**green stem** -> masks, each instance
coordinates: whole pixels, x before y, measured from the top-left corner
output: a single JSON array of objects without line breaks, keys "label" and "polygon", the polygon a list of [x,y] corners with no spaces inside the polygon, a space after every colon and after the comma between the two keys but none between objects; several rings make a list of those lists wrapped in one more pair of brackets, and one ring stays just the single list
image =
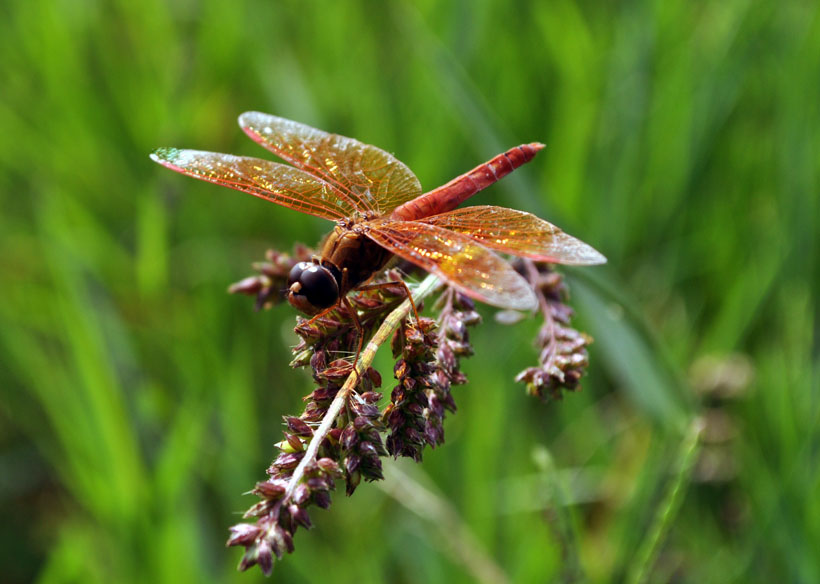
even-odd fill
[{"label": "green stem", "polygon": [[690,425],[689,430],[682,443],[677,457],[679,468],[677,473],[658,507],[658,512],[655,516],[647,536],[641,544],[626,581],[632,583],[641,583],[646,581],[649,571],[654,564],[661,543],[679,509],[685,489],[683,487],[688,481],[697,458],[699,440],[704,424],[702,418],[695,418]]}]

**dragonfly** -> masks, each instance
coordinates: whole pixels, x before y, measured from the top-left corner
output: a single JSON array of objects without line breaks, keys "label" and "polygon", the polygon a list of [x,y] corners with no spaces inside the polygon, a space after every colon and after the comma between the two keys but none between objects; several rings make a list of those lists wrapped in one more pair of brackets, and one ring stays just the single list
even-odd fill
[{"label": "dragonfly", "polygon": [[529,161],[545,146],[537,142],[511,148],[442,186],[423,194],[419,180],[407,166],[385,150],[354,139],[316,129],[302,123],[255,111],[240,114],[238,122],[246,135],[290,165],[258,158],[186,149],[159,148],[150,155],[155,162],[180,173],[253,195],[291,209],[335,222],[334,230],[324,239],[319,252],[311,261],[297,263],[289,273],[287,295],[290,304],[305,314],[316,317],[344,303],[355,319],[355,312],[346,300],[348,292],[378,285],[367,284],[397,256],[431,273],[467,296],[492,306],[523,311],[535,309],[538,301],[530,284],[497,252],[546,262],[574,265],[605,264],[605,257],[587,244],[528,212],[490,205],[459,207],[461,203]]}]

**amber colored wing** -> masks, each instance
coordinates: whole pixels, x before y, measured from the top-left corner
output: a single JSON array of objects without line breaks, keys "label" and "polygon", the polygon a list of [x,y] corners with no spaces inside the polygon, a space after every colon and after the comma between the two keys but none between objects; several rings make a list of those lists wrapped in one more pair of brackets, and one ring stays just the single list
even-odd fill
[{"label": "amber colored wing", "polygon": [[329,184],[301,170],[282,164],[260,159],[217,153],[171,148],[161,148],[150,154],[153,160],[173,170],[193,177],[248,193],[298,211],[334,221],[353,214],[354,208],[339,196]]},{"label": "amber colored wing", "polygon": [[374,146],[363,143],[351,138],[325,132],[300,123],[260,112],[247,112],[240,115],[239,124],[252,139],[278,156],[299,168],[316,176],[337,188],[360,213],[371,212],[380,215],[386,213],[421,194],[421,185],[410,169],[392,155]]},{"label": "amber colored wing", "polygon": [[394,221],[372,221],[366,233],[368,237],[393,253],[436,275],[467,295],[482,302],[504,308],[527,310],[535,308],[536,298],[532,289],[523,277],[516,272],[506,261],[467,236],[432,225],[416,222]]},{"label": "amber colored wing", "polygon": [[574,265],[590,265],[606,263],[606,258],[591,246],[570,235],[548,222],[526,212],[495,206],[475,206],[462,208],[422,219],[418,221],[464,234],[485,246],[502,252],[547,262]]}]

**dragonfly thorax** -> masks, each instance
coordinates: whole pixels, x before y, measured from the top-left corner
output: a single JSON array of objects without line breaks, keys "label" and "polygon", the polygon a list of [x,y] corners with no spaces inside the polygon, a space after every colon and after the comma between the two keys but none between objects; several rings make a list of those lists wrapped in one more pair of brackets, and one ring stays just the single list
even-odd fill
[{"label": "dragonfly thorax", "polygon": [[382,270],[393,255],[366,236],[366,223],[355,223],[350,228],[339,224],[325,239],[319,254],[313,258],[312,262],[301,262],[295,265],[289,276],[287,297],[290,304],[306,314],[314,315],[336,304],[342,296],[370,280],[375,274]]}]

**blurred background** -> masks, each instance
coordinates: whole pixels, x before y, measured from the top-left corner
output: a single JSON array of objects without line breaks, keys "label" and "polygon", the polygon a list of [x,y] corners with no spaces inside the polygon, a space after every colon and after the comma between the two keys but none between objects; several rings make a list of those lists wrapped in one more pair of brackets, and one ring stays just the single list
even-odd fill
[{"label": "blurred background", "polygon": [[[229,528],[256,499],[245,494],[263,474],[281,437],[281,415],[297,413],[312,383],[305,372],[288,369],[294,312],[288,305],[256,314],[249,299],[225,294],[270,247],[288,250],[296,240],[313,245],[330,227],[326,222],[169,172],[148,160],[150,150],[165,145],[269,157],[239,131],[235,118],[246,109],[269,112],[381,146],[409,165],[428,190],[519,142],[542,141],[548,146],[535,160],[473,200],[532,211],[595,246],[610,258],[607,266],[566,271],[578,327],[595,337],[583,391],[546,405],[527,397],[513,377],[538,359],[533,344],[538,322],[498,326],[489,307],[472,335],[477,355],[462,364],[472,382],[454,390],[459,410],[446,421],[447,442],[417,466],[386,461],[386,485],[362,485],[351,499],[337,491],[331,511],[313,511],[315,530],[296,534],[296,552],[275,565],[274,581],[397,582],[551,581],[820,582],[820,490],[817,313],[820,204],[820,9],[815,2],[650,0],[509,2],[500,0],[392,2],[29,0],[0,7],[0,197],[0,579],[4,582],[262,582],[260,571],[234,572],[241,550],[223,548]],[[387,357],[384,390],[392,389]]]}]

